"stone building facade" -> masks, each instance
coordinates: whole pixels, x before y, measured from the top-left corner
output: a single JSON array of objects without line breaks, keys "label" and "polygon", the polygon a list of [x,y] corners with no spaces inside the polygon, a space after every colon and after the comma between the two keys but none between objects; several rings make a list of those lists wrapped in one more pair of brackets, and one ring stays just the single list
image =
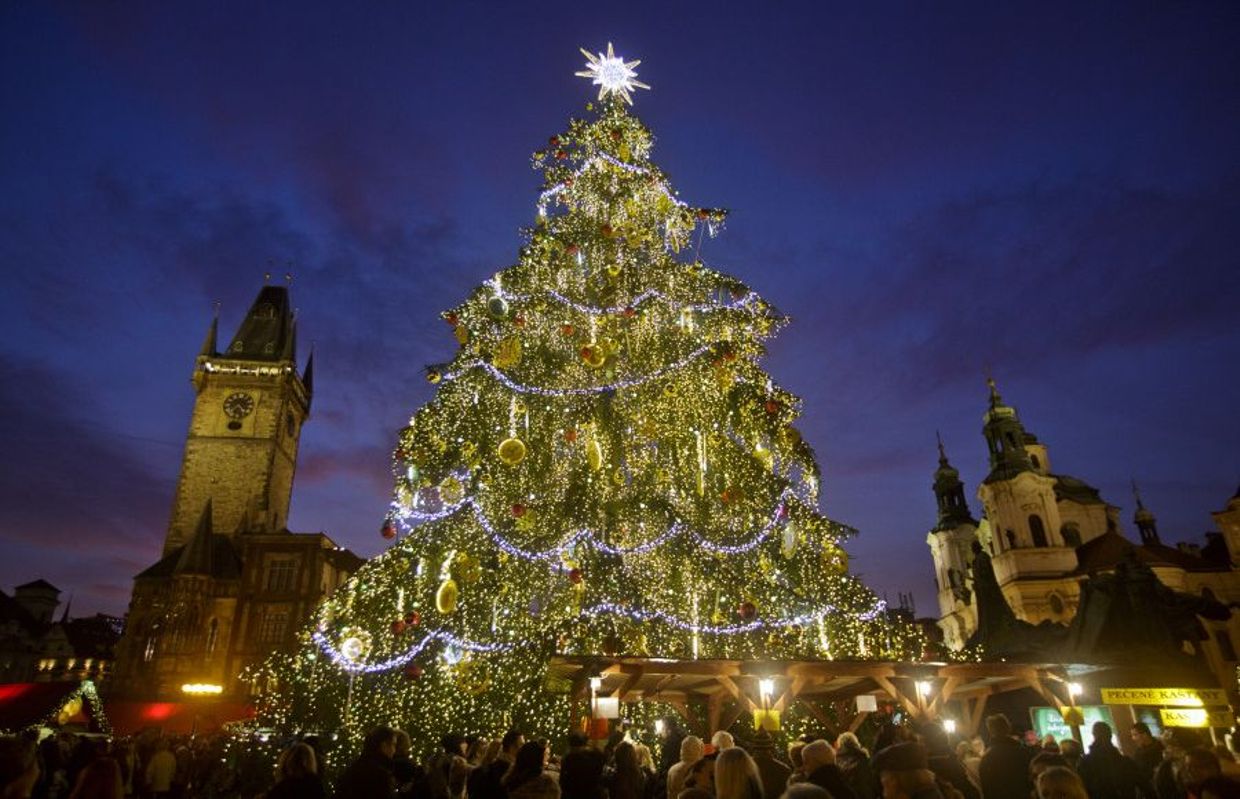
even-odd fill
[{"label": "stone building facade", "polygon": [[[988,407],[983,417],[983,433],[988,449],[989,471],[976,492],[982,512],[980,521],[972,517],[958,471],[950,464],[941,442],[933,486],[938,505],[938,520],[927,536],[934,564],[941,627],[947,646],[960,649],[978,626],[971,571],[974,547],[984,547],[989,555],[1002,593],[1018,619],[1036,624],[1046,621],[1068,625],[1076,614],[1082,579],[1109,572],[1130,553],[1149,566],[1163,584],[1179,592],[1214,598],[1226,604],[1240,602],[1240,490],[1214,518],[1221,532],[1207,534],[1205,544],[1169,546],[1162,542],[1154,515],[1134,492],[1136,508],[1133,519],[1139,541],[1130,541],[1121,530],[1120,509],[1104,500],[1097,489],[1080,479],[1055,470],[1047,446],[1025,428],[1015,408],[1005,404],[992,380]],[[1234,642],[1240,633],[1240,618],[1234,613],[1228,622],[1201,620],[1207,634],[1200,652],[1214,672],[1230,686],[1238,662]]]},{"label": "stone building facade", "polygon": [[302,427],[309,417],[313,392],[313,355],[300,373],[296,363],[296,327],[287,287],[264,285],[225,351],[217,351],[218,321],[213,321],[192,373],[196,397],[161,559],[136,576],[124,634],[118,647],[113,694],[142,699],[176,699],[184,684],[216,684],[233,697],[246,694],[242,671],[277,650],[295,647],[297,633],[319,601],[349,577],[363,561],[322,533],[290,533],[287,522]]}]

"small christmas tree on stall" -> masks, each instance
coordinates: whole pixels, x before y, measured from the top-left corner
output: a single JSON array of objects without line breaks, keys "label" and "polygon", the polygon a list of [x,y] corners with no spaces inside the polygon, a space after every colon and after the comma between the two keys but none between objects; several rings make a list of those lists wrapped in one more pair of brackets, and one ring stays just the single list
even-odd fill
[{"label": "small christmas tree on stall", "polygon": [[396,493],[382,534],[395,542],[320,607],[301,653],[272,659],[260,712],[270,723],[316,728],[398,723],[428,741],[449,730],[488,733],[516,723],[528,731],[564,730],[568,703],[547,681],[547,663],[556,653],[744,659],[904,658],[921,652],[918,633],[888,619],[882,602],[851,575],[841,542],[848,530],[817,513],[819,473],[813,452],[793,426],[799,403],[758,367],[764,341],[784,320],[742,282],[707,267],[693,256],[702,236],[720,231],[725,213],[682,203],[650,156],[653,136],[627,109],[637,66],[614,57],[610,47],[582,72],[602,87],[599,101],[533,158],[545,177],[534,226],[516,264],[498,273],[444,317],[460,347],[452,361],[427,370],[436,397],[414,413],[395,450]]}]

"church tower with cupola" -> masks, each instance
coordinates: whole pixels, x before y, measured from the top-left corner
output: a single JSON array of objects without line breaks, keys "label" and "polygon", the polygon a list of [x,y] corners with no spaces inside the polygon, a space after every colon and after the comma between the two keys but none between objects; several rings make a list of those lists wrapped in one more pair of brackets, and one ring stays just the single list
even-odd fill
[{"label": "church tower with cupola", "polygon": [[215,531],[229,535],[241,529],[280,530],[287,521],[301,429],[309,414],[312,396],[312,361],[299,373],[296,362],[296,325],[287,286],[266,285],[261,289],[226,350],[217,352],[218,319],[213,321],[196,362],[192,378],[196,396],[164,548],[164,555],[189,541],[209,500],[213,505]]},{"label": "church tower with cupola", "polygon": [[977,539],[978,521],[972,517],[965,495],[965,488],[957,470],[949,463],[941,437],[938,441],[939,459],[932,486],[937,502],[938,520],[926,537],[934,561],[937,595],[941,617],[940,624],[949,647],[959,649],[976,626],[976,608],[972,595],[970,574],[972,559],[972,548]]}]

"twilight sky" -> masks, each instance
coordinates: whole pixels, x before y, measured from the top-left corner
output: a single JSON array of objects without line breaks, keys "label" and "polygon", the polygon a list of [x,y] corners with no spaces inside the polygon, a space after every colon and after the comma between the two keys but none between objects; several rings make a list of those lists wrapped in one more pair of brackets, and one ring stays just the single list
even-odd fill
[{"label": "twilight sky", "polygon": [[0,525],[0,589],[42,576],[74,595],[74,612],[124,611],[133,575],[159,556],[193,397],[189,376],[216,299],[222,303],[222,336],[231,336],[267,272],[293,268],[303,354],[316,345],[316,398],[302,441],[292,528],[324,531],[366,557],[379,552],[395,432],[431,393],[420,367],[449,358],[456,345],[438,313],[516,257],[519,228],[532,222],[539,177],[527,159],[593,96],[579,69],[578,45],[643,59],[636,111],[659,138],[654,155],[688,203],[733,209],[726,232],[703,247],[706,262],[742,278],[794,319],[772,346],[766,368],[807,403],[801,426],[823,460],[825,512],[863,531],[849,546],[854,568],[881,592],[915,591],[921,614],[936,614],[926,532],[936,518],[930,484],[938,428],[973,497],[987,464],[980,430],[988,369],[1030,429],[1049,444],[1054,468],[1097,484],[1132,532],[1130,478],[1136,477],[1166,539],[1200,538],[1240,478],[1240,3],[629,3],[625,4],[189,2],[0,4]]}]

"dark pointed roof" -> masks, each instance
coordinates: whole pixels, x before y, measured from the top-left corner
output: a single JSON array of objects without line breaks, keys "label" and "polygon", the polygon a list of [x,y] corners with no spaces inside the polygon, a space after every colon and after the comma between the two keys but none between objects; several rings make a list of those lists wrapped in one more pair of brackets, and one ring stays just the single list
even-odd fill
[{"label": "dark pointed roof", "polygon": [[213,540],[212,501],[208,499],[194,534],[182,549],[176,565],[176,573],[213,575]]},{"label": "dark pointed roof", "polygon": [[44,579],[40,578],[35,580],[15,587],[15,590],[31,589],[46,590],[50,590],[59,593],[60,589]]},{"label": "dark pointed roof", "polygon": [[313,382],[314,360],[315,353],[312,347],[302,375],[302,382],[305,388],[308,397],[312,398],[313,394]]},{"label": "dark pointed roof", "polygon": [[291,359],[295,356],[295,328],[287,286],[267,285],[262,288],[255,300],[224,355],[234,358],[275,361]]},{"label": "dark pointed roof", "polygon": [[200,356],[207,357],[212,357],[217,354],[218,322],[218,312],[212,319],[212,320],[200,351]]}]

